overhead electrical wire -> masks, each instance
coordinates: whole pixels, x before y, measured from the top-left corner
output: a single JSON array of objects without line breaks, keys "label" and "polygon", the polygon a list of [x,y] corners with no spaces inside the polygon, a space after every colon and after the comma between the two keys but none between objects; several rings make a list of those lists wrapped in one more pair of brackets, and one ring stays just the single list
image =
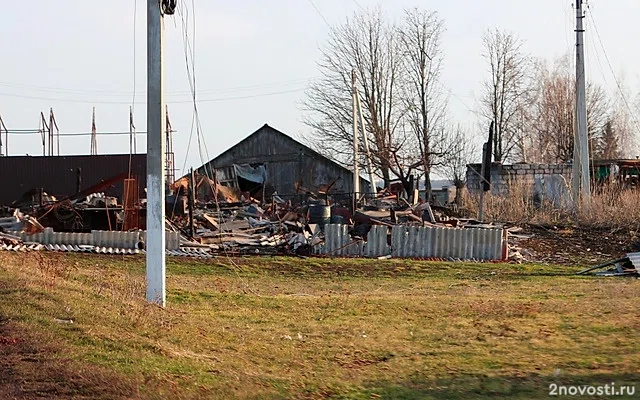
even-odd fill
[{"label": "overhead electrical wire", "polygon": [[[62,102],[76,103],[111,104],[131,104],[131,101],[117,101],[95,100],[97,99],[89,100],[69,99],[63,98],[23,95],[12,93],[4,93],[0,92],[0,96],[12,97],[29,99]],[[197,100],[200,102],[219,102],[237,100],[266,97],[284,94],[300,92],[305,90],[307,88],[304,87],[295,89],[255,94],[250,95],[212,98]],[[168,100],[166,104],[183,104],[192,103],[194,100]],[[136,101],[136,104],[146,104],[142,101]]]},{"label": "overhead electrical wire", "polygon": [[[192,88],[192,82],[190,77],[189,54],[188,30],[186,14],[187,13],[186,6],[181,2],[178,7],[177,12],[178,16],[180,16],[182,24],[181,27],[185,60],[185,64],[189,83],[191,99],[189,103],[194,102],[193,97],[195,96],[194,91]],[[184,176],[188,158],[192,143],[195,125],[195,110],[192,114],[190,130],[185,157],[181,174],[181,176]]]},{"label": "overhead electrical wire", "polygon": [[[81,95],[93,95],[97,94],[110,97],[130,97],[137,91],[117,91],[97,89],[76,89],[56,87],[29,85],[14,83],[0,81],[0,87],[20,89],[26,89],[38,92],[43,92],[60,94]],[[226,87],[203,90],[199,90],[199,94],[220,94],[238,92],[275,87],[289,86],[297,84],[302,84],[319,77],[300,78],[283,81],[233,87]],[[190,96],[193,94],[189,91],[166,91],[165,94],[172,96]],[[146,94],[146,91],[140,91],[139,94]]]},{"label": "overhead electrical wire", "polygon": [[332,27],[331,25],[316,5],[313,0],[308,0],[311,5],[315,11],[329,28],[332,29]]},{"label": "overhead electrical wire", "polygon": [[[601,48],[608,65],[621,97],[623,101],[627,108],[630,117],[636,127],[639,133],[640,131],[640,124],[636,118],[633,110],[632,109],[622,88],[622,86],[615,72],[605,47],[600,34],[594,17],[592,12],[588,12],[586,16],[590,17],[592,23]],[[591,11],[590,5],[587,5],[589,11]]]},{"label": "overhead electrical wire", "polygon": [[[193,109],[191,130],[188,148],[182,175],[184,175],[189,149],[192,142],[192,137],[195,129],[197,137],[199,156],[214,197],[216,206],[216,214],[220,221],[224,220],[222,214],[218,198],[218,193],[210,182],[215,182],[213,172],[208,168],[210,159],[204,136],[202,132],[202,128],[199,116],[198,107],[195,64],[195,38],[196,34],[195,9],[195,5],[194,0],[191,1],[193,20],[193,31],[191,41],[189,39],[189,28],[188,30],[189,17],[188,8],[183,0],[183,6],[177,9],[182,21],[183,37],[184,44],[185,62],[190,89],[192,93]],[[238,270],[242,269],[232,258],[223,244],[222,248],[230,264],[234,266],[234,270],[239,277]],[[249,291],[256,293],[249,287],[248,280],[245,280],[245,288]],[[194,181],[193,186],[197,187]]]},{"label": "overhead electrical wire", "polygon": [[132,100],[130,108],[130,122],[129,143],[130,149],[129,149],[128,172],[128,177],[130,180],[132,173],[132,160],[134,148],[137,148],[136,141],[136,131],[134,122],[136,97],[136,61],[137,57],[136,44],[137,14],[137,0],[134,0],[133,5],[133,52],[132,56],[133,70],[133,88]]},{"label": "overhead electrical wire", "polygon": [[[29,130],[12,130],[10,129],[6,131],[12,135],[30,135],[41,134],[42,130],[35,130],[37,129]],[[83,136],[91,136],[93,132],[74,132],[72,133],[60,133],[59,135],[60,137]],[[96,132],[96,135],[101,136],[109,136],[130,135],[130,132]],[[137,131],[136,134],[146,134],[146,132]]]},{"label": "overhead electrical wire", "polygon": [[133,61],[132,59],[133,65],[133,89],[132,100],[131,104],[133,113],[135,111],[136,95],[136,37],[136,32],[137,10],[137,0],[134,0],[133,23]]},{"label": "overhead electrical wire", "polygon": [[361,10],[365,11],[365,8],[356,0],[352,0],[356,6],[360,8]]}]

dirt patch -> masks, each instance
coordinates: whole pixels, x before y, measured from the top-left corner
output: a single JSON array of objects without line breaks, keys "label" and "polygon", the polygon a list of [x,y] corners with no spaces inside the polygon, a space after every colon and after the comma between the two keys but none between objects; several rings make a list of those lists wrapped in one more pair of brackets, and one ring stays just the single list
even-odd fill
[{"label": "dirt patch", "polygon": [[574,228],[527,226],[522,234],[532,236],[527,239],[515,239],[515,244],[521,248],[523,253],[528,261],[540,262],[561,265],[588,265],[618,258],[630,252],[639,251],[638,245],[639,239],[637,232],[630,232]]},{"label": "dirt patch", "polygon": [[61,350],[54,345],[43,340],[45,338],[36,338],[26,332],[11,321],[4,318],[0,315],[0,399],[41,399],[45,398],[66,399],[119,399],[135,397],[135,386],[122,377],[93,365],[81,364],[65,357]]}]

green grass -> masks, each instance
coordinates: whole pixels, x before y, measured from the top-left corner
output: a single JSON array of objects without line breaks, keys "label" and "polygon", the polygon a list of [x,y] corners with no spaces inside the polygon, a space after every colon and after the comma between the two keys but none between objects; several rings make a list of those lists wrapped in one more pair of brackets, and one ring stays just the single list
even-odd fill
[{"label": "green grass", "polygon": [[[171,259],[168,266],[168,305],[165,310],[144,303],[144,266],[142,258],[13,254],[0,254],[0,315],[31,336],[31,342],[52,344],[55,362],[71,362],[70,373],[86,367],[98,369],[124,386],[116,395],[106,390],[99,395],[86,388],[80,393],[91,397],[190,398],[249,398],[272,399],[301,398],[369,399],[374,398],[407,399],[542,398],[548,395],[550,383],[575,384],[635,383],[640,391],[640,352],[638,307],[640,281],[632,279],[578,277],[570,274],[580,268],[527,265],[444,263],[398,260],[345,260],[282,258],[222,258],[205,262]],[[57,323],[54,319],[73,319],[74,324]],[[17,371],[27,375],[26,367]]]}]

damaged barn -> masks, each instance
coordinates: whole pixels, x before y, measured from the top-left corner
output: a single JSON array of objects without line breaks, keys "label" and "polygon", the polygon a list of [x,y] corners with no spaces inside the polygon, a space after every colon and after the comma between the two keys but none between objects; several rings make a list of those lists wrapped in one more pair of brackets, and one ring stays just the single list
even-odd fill
[{"label": "damaged barn", "polygon": [[[308,192],[329,192],[335,195],[351,195],[353,191],[353,172],[337,163],[327,158],[269,125],[265,125],[237,144],[196,170],[199,175],[213,177],[221,184],[249,194],[253,197],[262,200],[262,196],[269,198],[274,194],[285,200],[302,201]],[[360,188],[363,193],[370,193],[370,184],[366,179],[360,178]]]}]

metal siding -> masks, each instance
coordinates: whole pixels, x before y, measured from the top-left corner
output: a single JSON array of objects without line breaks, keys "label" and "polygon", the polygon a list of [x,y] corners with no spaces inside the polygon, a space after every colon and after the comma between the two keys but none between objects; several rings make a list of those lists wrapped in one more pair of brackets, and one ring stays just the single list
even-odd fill
[{"label": "metal siding", "polygon": [[[282,133],[268,126],[265,126],[223,153],[208,164],[218,169],[236,164],[253,163],[262,163],[266,164],[269,182],[273,184],[279,194],[290,195],[295,193],[295,183],[300,179],[303,186],[317,187],[337,179],[334,192],[352,192],[352,175],[350,171]],[[361,188],[367,188],[369,184],[365,179],[361,179]],[[199,168],[200,173],[204,173],[204,166]]]},{"label": "metal siding", "polygon": [[325,225],[325,244],[317,247],[315,251],[320,254],[335,256],[357,255],[369,257],[378,257],[390,255],[395,258],[439,258],[488,261],[493,260],[502,260],[503,256],[502,252],[505,245],[502,229],[449,228],[441,227],[422,227],[402,225],[393,226],[391,230],[391,246],[387,246],[387,227],[372,226],[367,238],[367,242],[359,246],[351,246],[344,248],[352,240],[348,233],[347,225]]},{"label": "metal siding", "polygon": [[299,168],[299,164],[296,160],[291,162],[270,163],[266,165],[267,173],[267,180],[275,187],[278,194],[283,195],[290,195],[295,194],[295,184]]},{"label": "metal siding", "polygon": [[[2,184],[2,190],[0,190],[0,204],[7,205],[18,199],[29,190],[42,187],[46,192],[57,197],[63,197],[76,193],[76,169],[81,167],[82,189],[90,187],[118,174],[129,171],[129,154],[124,155],[48,156],[18,156],[0,157],[0,180]],[[131,175],[138,179],[139,191],[140,195],[144,197],[144,190],[146,186],[146,154],[141,154],[131,155]],[[119,183],[104,192],[108,195],[115,196],[121,199],[123,194],[123,183]]]}]

